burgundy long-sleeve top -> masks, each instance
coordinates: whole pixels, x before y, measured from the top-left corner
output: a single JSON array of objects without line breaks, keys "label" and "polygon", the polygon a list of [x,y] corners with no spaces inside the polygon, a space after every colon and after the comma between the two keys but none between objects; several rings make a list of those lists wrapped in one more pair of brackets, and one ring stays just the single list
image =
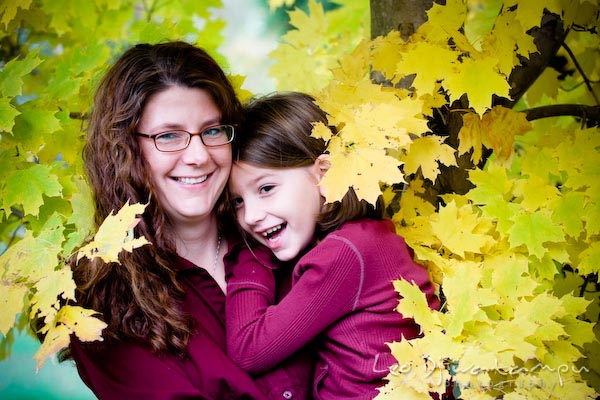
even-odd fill
[{"label": "burgundy long-sleeve top", "polygon": [[[414,262],[404,240],[396,234],[392,222],[363,219],[345,224],[339,229],[331,233],[299,259],[293,268],[291,291],[275,305],[275,294],[274,262],[265,259],[261,249],[242,250],[237,259],[246,261],[233,263],[234,258],[226,257],[226,267],[228,272],[227,315],[227,347],[230,357],[244,370],[255,373],[265,372],[308,344],[316,350],[317,358],[313,381],[313,395],[315,399],[371,399],[378,394],[377,388],[384,384],[382,378],[388,374],[390,366],[396,362],[385,343],[418,337],[420,329],[412,319],[405,318],[395,310],[400,299],[391,282],[401,277],[418,285],[426,295],[432,308],[440,306],[425,268]],[[262,260],[250,261],[255,255]]]},{"label": "burgundy long-sleeve top", "polygon": [[117,400],[154,399],[158,400],[175,399],[272,399],[305,398],[304,393],[308,391],[304,366],[296,372],[296,365],[290,364],[254,379],[233,363],[226,353],[225,336],[225,296],[217,284],[207,272],[181,257],[175,267],[178,280],[187,293],[182,307],[184,311],[190,313],[197,323],[197,329],[190,339],[186,357],[169,354],[157,355],[142,343],[124,342],[113,342],[99,350],[85,347],[74,337],[71,342],[71,350],[81,378],[99,399]]}]

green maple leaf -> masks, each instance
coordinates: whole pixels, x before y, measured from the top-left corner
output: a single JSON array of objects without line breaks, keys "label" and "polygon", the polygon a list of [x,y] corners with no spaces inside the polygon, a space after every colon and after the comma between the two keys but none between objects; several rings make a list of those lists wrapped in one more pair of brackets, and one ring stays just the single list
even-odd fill
[{"label": "green maple leaf", "polygon": [[585,207],[583,211],[582,218],[586,224],[587,238],[594,236],[600,234],[600,201],[594,202],[590,201]]},{"label": "green maple leaf", "polygon": [[28,230],[20,241],[9,247],[7,251],[1,256],[2,264],[7,277],[17,280],[24,277],[30,282],[34,283],[45,276],[47,271],[53,271],[58,264],[58,257],[62,249],[61,245],[64,240],[63,232],[64,228],[61,217],[55,212],[45,223],[40,229],[39,235],[35,236]]},{"label": "green maple leaf", "polygon": [[559,199],[560,193],[556,187],[546,179],[536,176],[532,176],[527,179],[522,179],[515,182],[514,190],[514,194],[520,198],[520,204],[524,209],[532,211],[547,207],[547,205]]},{"label": "green maple leaf", "polygon": [[44,203],[43,195],[50,196],[60,196],[62,187],[58,181],[57,176],[52,173],[52,168],[46,165],[35,164],[26,169],[9,172],[9,176],[6,180],[6,186],[2,189],[3,206],[6,210],[15,205],[22,205],[25,213],[30,215],[37,216],[39,211],[40,206]]},{"label": "green maple leaf", "polygon": [[[479,288],[479,284],[481,280],[481,270],[473,263],[468,263],[464,262],[460,273],[454,272],[454,275],[449,275],[444,278],[444,292],[446,296],[448,309],[446,328],[446,334],[453,338],[468,335],[464,330],[469,328],[466,326],[475,321],[484,321],[488,319],[482,309],[482,305],[489,305],[486,297],[487,293],[480,292]],[[491,302],[497,302],[496,298]]]},{"label": "green maple leaf", "polygon": [[559,78],[560,73],[554,69],[550,68],[546,68],[534,82],[528,90],[525,95],[529,104],[533,106],[539,104],[545,96],[553,99],[557,97],[559,90]]},{"label": "green maple leaf", "polygon": [[15,123],[14,121],[16,116],[17,116],[21,113],[12,106],[10,98],[0,97],[0,132],[11,132]]},{"label": "green maple leaf", "polygon": [[596,273],[600,272],[600,243],[596,241],[597,242],[592,243],[588,248],[579,255],[581,261],[576,267],[580,274],[584,275]]},{"label": "green maple leaf", "polygon": [[0,281],[0,306],[2,309],[2,313],[0,313],[0,334],[6,337],[6,336],[10,329],[14,326],[16,317],[23,310],[25,297],[28,294],[29,290],[26,285],[10,282]]},{"label": "green maple leaf", "polygon": [[583,229],[583,221],[580,216],[573,212],[575,210],[584,210],[586,199],[584,193],[578,192],[569,192],[562,195],[560,199],[554,202],[552,219],[562,226],[563,231],[568,235],[572,237],[577,238]]},{"label": "green maple leaf", "polygon": [[43,60],[37,57],[39,50],[33,50],[27,54],[25,58],[21,59],[16,58],[8,61],[0,72],[0,93],[8,97],[13,97],[22,94],[22,88],[24,83],[22,78],[32,72],[35,68],[41,64]]},{"label": "green maple leaf", "polygon": [[17,14],[17,9],[27,10],[31,7],[32,0],[13,0],[9,2],[3,2],[3,4],[0,4],[0,14],[2,17],[0,20],[0,24],[3,24],[6,28],[8,25]]},{"label": "green maple leaf", "polygon": [[93,198],[90,188],[81,176],[77,176],[73,180],[75,191],[70,198],[70,202],[73,212],[71,216],[69,217],[68,222],[76,225],[78,231],[91,232],[93,229],[95,224],[94,219],[94,210],[95,210]]},{"label": "green maple leaf", "polygon": [[478,205],[487,204],[494,200],[505,200],[506,196],[510,193],[513,185],[513,180],[508,178],[506,169],[496,164],[492,163],[487,166],[485,170],[474,169],[469,172],[469,180],[476,186],[468,192],[467,196],[473,203]]},{"label": "green maple leaf", "polygon": [[561,242],[565,240],[564,234],[560,226],[556,225],[549,216],[540,211],[530,213],[524,213],[516,215],[513,219],[514,224],[509,230],[509,241],[512,248],[524,245],[528,250],[530,254],[535,256],[540,260],[548,250],[542,244],[550,242]]},{"label": "green maple leaf", "polygon": [[507,298],[517,298],[531,295],[539,284],[529,274],[529,263],[526,257],[509,253],[506,253],[486,259],[486,267],[492,270],[492,279],[491,283],[493,287],[498,294]]}]

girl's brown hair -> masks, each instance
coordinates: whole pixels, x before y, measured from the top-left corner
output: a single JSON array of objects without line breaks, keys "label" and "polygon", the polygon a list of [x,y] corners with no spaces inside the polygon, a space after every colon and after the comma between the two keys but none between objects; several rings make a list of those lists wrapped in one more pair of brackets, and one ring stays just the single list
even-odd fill
[{"label": "girl's brown hair", "polygon": [[[244,107],[244,119],[242,125],[242,134],[235,140],[233,149],[234,161],[242,161],[259,167],[278,168],[292,168],[312,165],[318,157],[326,152],[327,144],[321,139],[311,136],[313,124],[319,122],[328,125],[326,113],[315,104],[315,99],[307,94],[296,92],[279,92],[253,100]],[[317,224],[317,235],[320,237],[340,227],[343,223],[361,218],[381,219],[382,214],[379,207],[375,207],[364,200],[359,200],[353,189],[349,188],[342,200],[324,205]],[[332,128],[334,135],[336,130]]]},{"label": "girl's brown hair", "polygon": [[133,339],[147,343],[154,351],[184,353],[193,325],[191,318],[183,314],[179,305],[185,293],[178,284],[174,272],[170,267],[176,258],[175,246],[172,240],[172,223],[155,196],[147,165],[134,134],[145,105],[151,96],[172,86],[204,89],[210,94],[221,113],[221,123],[238,125],[241,114],[241,106],[228,79],[221,68],[210,55],[198,47],[182,42],[171,42],[153,45],[139,44],[126,51],[105,74],[97,89],[88,128],[88,133],[83,155],[86,174],[95,199],[95,220],[98,225],[112,212],[118,210],[126,203],[148,203],[147,208],[136,228],[136,234],[145,236],[151,244],[137,249],[131,253],[123,252],[120,258],[121,265],[83,259],[71,266],[77,286],[77,301],[82,305],[100,312],[102,318],[108,325],[103,334],[107,344],[113,339]]}]

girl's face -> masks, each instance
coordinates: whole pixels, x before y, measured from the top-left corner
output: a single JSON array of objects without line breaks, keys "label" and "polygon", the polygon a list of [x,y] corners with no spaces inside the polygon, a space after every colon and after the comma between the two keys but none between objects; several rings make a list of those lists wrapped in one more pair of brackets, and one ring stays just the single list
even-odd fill
[{"label": "girl's face", "polygon": [[[161,152],[155,146],[153,138],[138,137],[142,153],[149,167],[153,183],[161,204],[167,213],[176,224],[193,222],[204,219],[212,214],[215,205],[225,186],[231,169],[232,161],[231,144],[215,147],[208,147],[203,144],[199,136],[193,136],[187,148],[173,152]],[[210,127],[220,124],[221,113],[208,93],[203,89],[172,86],[150,97],[144,108],[137,131],[144,134],[153,135],[173,129],[187,131],[193,133],[201,132]]]},{"label": "girl's face", "polygon": [[284,168],[265,168],[242,162],[233,163],[229,184],[238,221],[244,230],[261,243],[269,247],[279,260],[288,261],[293,259],[313,241],[317,219],[323,202],[318,184],[321,177],[317,162],[313,165],[306,167]]}]

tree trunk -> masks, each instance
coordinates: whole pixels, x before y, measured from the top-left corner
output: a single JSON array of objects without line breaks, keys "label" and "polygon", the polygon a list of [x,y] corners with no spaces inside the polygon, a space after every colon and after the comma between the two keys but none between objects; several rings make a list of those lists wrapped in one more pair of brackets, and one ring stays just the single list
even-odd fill
[{"label": "tree trunk", "polygon": [[386,34],[393,30],[399,31],[403,39],[405,40],[416,31],[418,27],[424,23],[427,19],[426,11],[431,8],[433,4],[433,0],[370,0],[371,22],[371,38],[375,38]]},{"label": "tree trunk", "polygon": [[[522,64],[514,69],[509,78],[511,99],[494,97],[494,104],[511,108],[549,64],[564,41],[566,33],[558,16],[546,13],[540,27],[531,30],[538,52],[520,60]],[[405,41],[427,20],[426,12],[433,6],[434,0],[370,0],[371,18],[371,38],[385,35],[394,30],[398,30]],[[439,200],[439,195],[447,193],[465,193],[473,186],[468,180],[467,170],[474,168],[468,153],[457,159],[458,167],[441,167],[441,173],[435,183],[427,185],[425,197],[435,205]],[[451,111],[469,109],[468,100],[464,96],[451,105],[438,110],[429,122],[429,127],[434,134],[446,137],[449,145],[458,148],[458,134],[462,125],[462,113]],[[373,81],[382,84],[389,84],[382,75],[375,71],[371,74]],[[413,77],[407,77],[406,82],[400,82],[399,86],[409,88]],[[595,110],[586,110],[586,117],[593,119]],[[483,162],[490,155],[490,151],[485,151]],[[439,0],[435,3],[443,3]]]}]

